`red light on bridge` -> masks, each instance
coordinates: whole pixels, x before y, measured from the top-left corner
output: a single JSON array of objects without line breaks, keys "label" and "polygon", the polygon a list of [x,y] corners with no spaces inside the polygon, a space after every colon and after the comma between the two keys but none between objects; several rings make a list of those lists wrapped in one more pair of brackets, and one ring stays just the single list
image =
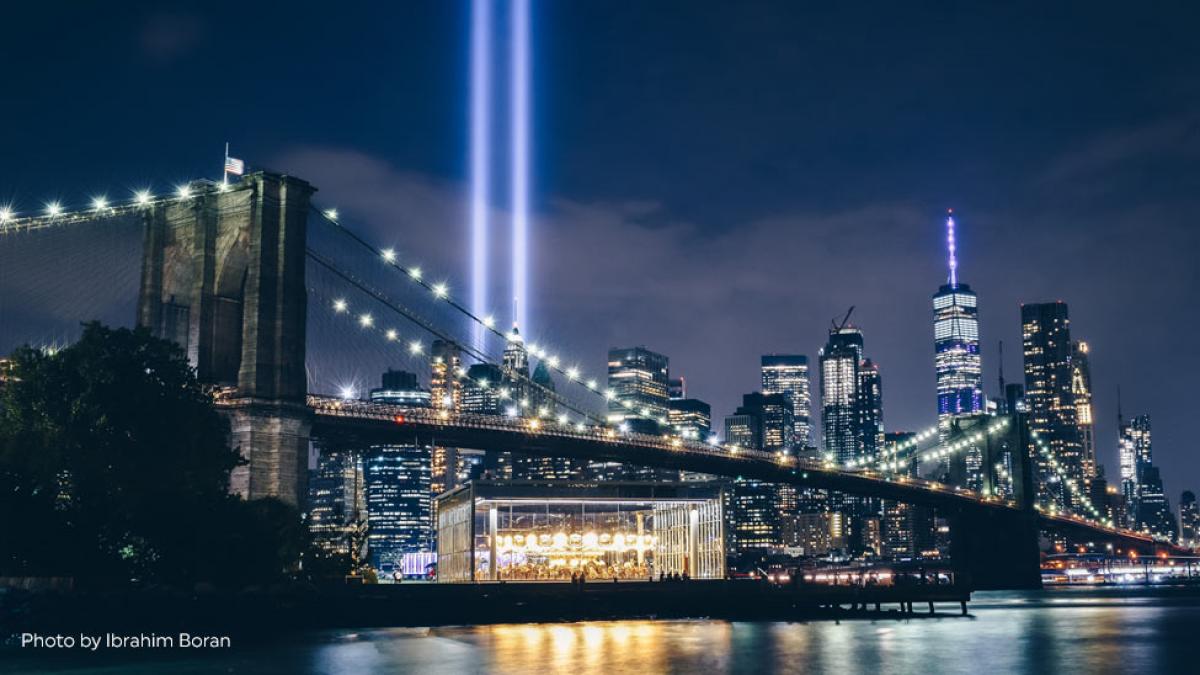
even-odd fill
[{"label": "red light on bridge", "polygon": [[406,421],[403,415],[396,415],[393,417],[393,421],[397,424],[402,424]]}]

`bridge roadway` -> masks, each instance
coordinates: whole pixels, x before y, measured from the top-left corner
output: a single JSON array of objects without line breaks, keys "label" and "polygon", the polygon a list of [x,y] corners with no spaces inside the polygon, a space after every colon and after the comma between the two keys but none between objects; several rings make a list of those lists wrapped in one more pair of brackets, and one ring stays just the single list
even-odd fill
[{"label": "bridge roadway", "polygon": [[[845,470],[826,463],[751,449],[734,449],[670,437],[618,431],[605,427],[560,424],[554,419],[531,419],[459,413],[427,408],[414,408],[309,394],[306,401],[313,414],[313,436],[320,438],[348,437],[363,442],[396,443],[411,442],[448,447],[462,447],[589,460],[626,462],[632,464],[789,484],[932,507],[946,513],[1019,513],[1016,502],[933,481],[866,470]],[[1160,551],[1183,552],[1141,533],[1108,527],[1071,514],[1053,514],[1037,511],[1039,526],[1062,531],[1077,537],[1114,542],[1146,552]]]}]

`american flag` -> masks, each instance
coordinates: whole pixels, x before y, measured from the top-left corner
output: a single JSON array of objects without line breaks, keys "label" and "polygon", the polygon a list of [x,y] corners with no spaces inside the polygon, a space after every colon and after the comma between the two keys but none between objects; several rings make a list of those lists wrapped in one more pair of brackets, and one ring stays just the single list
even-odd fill
[{"label": "american flag", "polygon": [[243,160],[227,156],[225,159],[224,169],[225,173],[237,175],[243,175],[245,166]]}]

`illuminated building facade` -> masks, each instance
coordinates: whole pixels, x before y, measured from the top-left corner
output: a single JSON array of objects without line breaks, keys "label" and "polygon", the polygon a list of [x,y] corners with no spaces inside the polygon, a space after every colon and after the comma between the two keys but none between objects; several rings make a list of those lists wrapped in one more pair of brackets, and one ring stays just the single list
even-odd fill
[{"label": "illuminated building facade", "polygon": [[860,420],[859,401],[859,371],[863,350],[863,337],[860,329],[850,326],[842,326],[831,331],[829,338],[819,357],[821,373],[822,422],[825,457],[842,465],[861,455],[859,425]]},{"label": "illuminated building facade", "polygon": [[708,439],[711,433],[711,406],[707,403],[697,399],[682,398],[669,400],[668,419],[673,433],[685,439],[703,441]]},{"label": "illuminated building facade", "polygon": [[[580,478],[583,474],[583,462],[569,458],[529,455],[512,453],[512,478],[516,480],[567,480]],[[555,396],[555,384],[544,361],[540,361],[531,375],[532,386],[529,394],[530,406],[539,417],[547,418],[554,417],[557,411],[557,402]]]},{"label": "illuminated building facade", "polygon": [[807,355],[795,355],[773,354],[761,356],[761,368],[762,390],[763,394],[781,394],[786,395],[792,407],[793,431],[787,445],[803,448],[813,444],[811,420],[811,401],[809,381],[809,367]]},{"label": "illuminated building facade", "polygon": [[1200,548],[1200,507],[1198,507],[1195,494],[1190,491],[1183,491],[1180,501],[1180,512],[1179,545],[1193,549]]},{"label": "illuminated building facade", "polygon": [[461,410],[461,401],[462,385],[456,374],[462,366],[461,353],[456,345],[439,339],[432,342],[431,349],[431,368],[430,389],[432,404],[436,408],[457,412]]},{"label": "illuminated building facade", "polygon": [[[433,548],[432,496],[433,492],[433,448],[423,445],[404,445],[382,444],[370,446],[361,459],[363,495],[367,525],[367,550],[370,563],[378,571],[387,574],[400,569],[404,553],[431,552]],[[370,391],[370,400],[374,402],[425,408],[432,407],[432,393],[419,387],[417,375],[405,371],[389,370],[382,376],[382,386]]]},{"label": "illuminated building facade", "polygon": [[1140,471],[1136,509],[1136,528],[1146,532],[1157,538],[1174,542],[1178,535],[1177,524],[1166,497],[1158,467],[1151,464],[1143,467]]},{"label": "illuminated building facade", "polygon": [[[1029,411],[1029,430],[1044,440],[1069,478],[1080,481],[1084,478],[1084,465],[1072,385],[1073,378],[1072,345],[1067,304],[1060,302],[1021,305],[1025,385],[1025,401]],[[1034,456],[1038,501],[1056,503],[1061,509],[1070,507],[1069,494],[1062,483],[1057,481],[1046,457],[1039,453]]]},{"label": "illuminated building facade", "polygon": [[[756,549],[781,547],[783,543],[782,529],[784,512],[795,512],[796,502],[796,490],[757,480],[739,478],[734,481],[731,494],[730,533],[734,551],[741,553]],[[743,403],[734,413],[725,418],[725,443],[741,447],[780,452],[790,451],[786,443],[793,433],[792,402],[785,394],[766,394],[755,392],[743,395]]]},{"label": "illuminated building facade", "polygon": [[[456,345],[437,338],[431,344],[430,383],[430,399],[433,407],[451,412],[461,412],[463,408],[463,384],[455,374],[462,367],[461,352]],[[431,449],[431,493],[436,495],[455,485],[455,469],[458,453],[458,449],[436,446]]]},{"label": "illuminated building facade", "polygon": [[1127,424],[1119,415],[1119,454],[1121,481],[1121,490],[1125,498],[1131,521],[1138,520],[1138,508],[1141,498],[1141,484],[1143,471],[1153,463],[1151,421],[1149,415],[1137,415]]},{"label": "illuminated building facade", "polygon": [[431,478],[431,447],[422,445],[377,445],[370,448],[363,460],[363,475],[368,528],[367,533],[369,559],[373,567],[383,573],[389,573],[400,566],[403,553],[429,552],[433,550],[433,536]]},{"label": "illuminated building facade", "polygon": [[858,432],[860,456],[872,456],[883,450],[884,434],[882,407],[882,384],[878,365],[869,359],[864,359],[859,367],[858,378]]},{"label": "illuminated building facade", "polygon": [[[938,424],[943,440],[950,432],[951,423],[956,417],[974,415],[984,411],[985,399],[982,388],[982,371],[977,296],[968,284],[958,282],[956,224],[952,214],[948,214],[946,220],[948,256],[948,280],[932,297],[934,325],[934,345]],[[966,464],[965,485],[975,488],[981,483],[981,456],[977,449],[970,449],[963,458]],[[941,474],[951,474],[950,457],[942,461]]]},{"label": "illuminated building facade", "polygon": [[388,369],[382,376],[381,387],[370,390],[369,399],[373,402],[424,408],[432,407],[432,393],[421,388],[418,383],[417,376],[411,372]]},{"label": "illuminated building facade", "polygon": [[310,474],[308,486],[308,526],[314,545],[326,551],[343,555],[351,552],[353,531],[363,518],[364,514],[362,467],[359,455],[351,450],[328,446],[319,446],[316,467]]},{"label": "illuminated building facade", "polygon": [[1077,341],[1073,344],[1072,355],[1072,389],[1079,440],[1081,448],[1083,477],[1087,480],[1095,478],[1097,473],[1094,427],[1093,395],[1089,357],[1089,345],[1083,341]]},{"label": "illuminated building facade", "polygon": [[664,574],[683,573],[694,579],[719,579],[725,577],[725,552],[721,486],[709,483],[650,483],[525,481],[519,482],[474,481],[438,498],[438,583],[549,581],[569,582],[574,574],[594,581],[647,580]]},{"label": "illuminated building facade", "polygon": [[633,431],[648,433],[657,433],[668,424],[668,398],[669,357],[640,347],[610,349],[608,356],[608,388],[611,394],[608,404],[608,420],[615,424],[625,424]]}]

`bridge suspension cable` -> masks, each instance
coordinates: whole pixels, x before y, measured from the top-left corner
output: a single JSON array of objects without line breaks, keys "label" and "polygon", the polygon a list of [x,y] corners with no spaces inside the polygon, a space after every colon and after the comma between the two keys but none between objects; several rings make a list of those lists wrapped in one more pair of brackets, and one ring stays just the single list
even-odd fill
[{"label": "bridge suspension cable", "polygon": [[[390,310],[400,315],[421,329],[452,345],[481,362],[495,365],[493,357],[484,351],[468,345],[421,317],[414,311],[400,304],[355,276],[346,272],[324,256],[310,248],[305,251],[311,260]],[[531,387],[553,400],[558,404],[575,412],[585,418],[604,425],[604,420],[581,408],[566,398],[534,381],[522,373],[512,373],[523,385]],[[360,315],[359,322],[361,328],[374,328],[374,322],[370,315]],[[385,339],[391,342],[398,340],[398,334],[394,336],[385,329],[383,332]],[[336,312],[348,312],[348,305],[334,306]],[[461,379],[466,377],[465,370],[454,374]],[[410,355],[417,351],[410,342]]]},{"label": "bridge suspension cable", "polygon": [[[322,210],[314,206],[313,210],[317,215],[388,266],[424,289],[486,331],[508,343],[514,338],[498,328],[494,315],[479,316],[453,295],[445,282],[432,283],[426,279],[422,268],[401,263],[395,249],[376,246],[342,224],[335,209]],[[607,401],[613,399],[612,392],[601,389],[597,379],[584,377],[579,366],[565,366],[559,356],[535,342],[530,342],[527,347],[528,353],[544,362],[548,368],[558,373],[570,383],[575,384]]]}]

